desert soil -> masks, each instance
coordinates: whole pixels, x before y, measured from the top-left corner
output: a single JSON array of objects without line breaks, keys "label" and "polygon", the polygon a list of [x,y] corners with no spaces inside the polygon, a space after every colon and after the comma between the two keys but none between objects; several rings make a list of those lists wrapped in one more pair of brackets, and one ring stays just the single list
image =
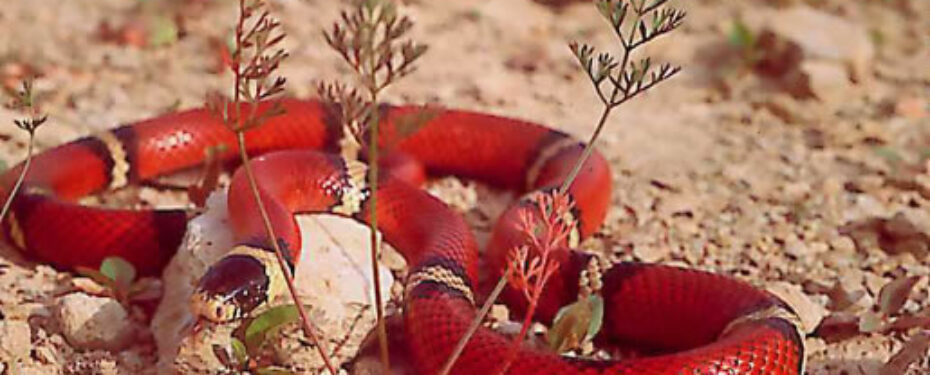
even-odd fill
[{"label": "desert soil", "polygon": [[[930,2],[922,0],[728,1],[672,1],[690,12],[683,28],[645,48],[655,59],[683,66],[683,73],[616,110],[597,146],[613,166],[614,198],[605,226],[583,246],[621,259],[674,264],[731,275],[780,294],[798,309],[810,333],[806,341],[808,374],[921,374],[930,372],[926,330],[930,327],[930,236]],[[0,84],[12,90],[24,75],[37,74],[40,100],[50,119],[38,132],[37,145],[42,150],[93,132],[177,109],[202,105],[206,92],[230,87],[230,75],[222,73],[217,45],[228,38],[235,15],[232,1],[186,0],[81,0],[61,1],[5,0],[0,8]],[[587,139],[602,108],[566,44],[575,39],[608,49],[615,46],[610,30],[587,1],[556,8],[527,0],[461,2],[409,0],[400,9],[416,22],[412,36],[430,47],[415,73],[389,89],[385,100],[396,103],[431,103],[533,120]],[[108,298],[91,297],[73,275],[34,263],[5,247],[0,257],[0,374],[154,374],[159,357],[153,334],[147,326],[152,311],[137,305],[126,310]],[[291,55],[281,67],[290,96],[313,97],[319,80],[350,79],[349,70],[325,44],[319,30],[332,24],[348,1],[274,0],[272,6],[288,34],[285,45]],[[0,157],[9,167],[24,158],[26,136],[11,123],[22,114],[0,108]],[[123,322],[98,333],[88,332],[86,310]],[[896,368],[885,364],[904,347],[916,358]],[[483,209],[483,199],[472,199],[460,209],[467,214]],[[311,357],[307,342],[292,339],[287,347]],[[438,191],[475,190],[484,191],[469,185]],[[158,197],[140,201],[159,205]]]}]

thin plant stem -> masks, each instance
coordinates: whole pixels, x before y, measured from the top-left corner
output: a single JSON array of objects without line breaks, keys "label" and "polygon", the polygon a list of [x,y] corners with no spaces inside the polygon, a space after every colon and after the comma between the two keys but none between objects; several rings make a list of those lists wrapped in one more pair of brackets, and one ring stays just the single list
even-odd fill
[{"label": "thin plant stem", "polygon": [[[622,49],[620,63],[614,63],[615,59],[610,54],[604,53],[598,56],[598,68],[594,69],[593,47],[585,45],[579,45],[573,42],[569,45],[585,72],[591,80],[597,95],[604,106],[596,127],[580,156],[560,186],[558,194],[566,194],[592,153],[596,142],[605,126],[613,109],[653,87],[657,84],[670,78],[680,71],[680,67],[664,65],[659,68],[658,73],[654,72],[646,79],[649,72],[648,58],[640,67],[642,71],[637,74],[635,64],[631,62],[632,53],[637,48],[658,36],[669,32],[678,27],[686,13],[675,11],[665,14],[660,24],[654,25],[650,34],[640,22],[645,14],[655,11],[667,1],[660,0],[646,6],[644,0],[638,4],[632,2],[634,16],[633,23],[634,30],[625,38],[621,28],[628,8],[616,7],[613,1],[603,0],[597,2],[602,11],[602,15],[611,22]],[[514,342],[514,354],[527,331],[532,313],[525,316],[520,336]],[[460,351],[455,351],[441,374],[446,374],[455,360],[460,355]],[[506,284],[507,275],[512,269],[508,266],[507,271],[498,281],[498,287],[503,288]],[[471,335],[467,334],[457,343],[457,348],[464,348]],[[605,80],[613,86],[608,95],[602,89],[601,83]],[[488,313],[483,309],[473,321],[480,323]],[[498,296],[494,294],[489,296],[486,305],[491,305]],[[506,372],[512,361],[512,357],[503,366],[500,372]],[[636,25],[640,25],[640,40],[636,39]],[[530,300],[530,308],[534,310],[536,302]],[[534,292],[532,297],[537,300],[540,296]],[[631,64],[634,72],[628,73]]]},{"label": "thin plant stem", "polygon": [[377,90],[372,89],[371,94],[371,119],[369,125],[369,143],[368,148],[370,169],[368,177],[371,194],[369,199],[370,205],[370,218],[369,222],[370,232],[370,260],[373,277],[377,323],[381,362],[386,374],[390,369],[389,346],[387,338],[386,324],[384,319],[383,298],[381,291],[381,283],[377,260],[380,252],[380,243],[377,228],[377,195],[379,172],[379,149],[377,141],[379,130],[379,118],[377,108]]},{"label": "thin plant stem", "polygon": [[470,339],[477,331],[485,317],[489,312],[494,303],[502,292],[504,288],[507,284],[507,280],[512,269],[508,268],[504,275],[498,281],[494,288],[485,301],[478,313],[473,320],[463,336],[458,342],[456,346],[439,373],[439,375],[448,375],[456,361],[461,355]]},{"label": "thin plant stem", "polygon": [[[227,121],[227,126],[236,134],[239,153],[248,182],[260,214],[265,230],[283,276],[288,290],[300,317],[301,325],[304,334],[316,348],[328,371],[332,374],[337,374],[336,369],[329,356],[323,342],[313,331],[313,326],[297,292],[291,268],[280,245],[258,187],[247,151],[245,133],[248,127],[255,126],[258,118],[258,111],[257,102],[264,96],[273,95],[261,92],[265,89],[260,79],[256,84],[254,97],[246,98],[249,105],[247,118],[243,118],[243,110],[242,105],[244,89],[248,89],[249,79],[242,67],[243,52],[248,41],[259,27],[259,22],[247,34],[245,30],[245,0],[239,0],[240,14],[237,21],[235,36],[236,48],[233,54],[231,69],[234,75],[234,90],[232,102],[234,114],[234,118]],[[263,58],[261,49],[259,48],[246,64],[248,70]],[[275,86],[272,90],[280,89],[279,82],[283,85],[283,81],[276,81]],[[229,114],[225,111],[228,105],[224,105],[223,113],[224,119]],[[272,67],[265,74],[270,74]]]},{"label": "thin plant stem", "polygon": [[250,164],[250,160],[246,150],[244,131],[237,131],[237,137],[240,155],[250,188],[259,210],[261,218],[278,262],[284,276],[289,293],[292,298],[301,319],[301,326],[304,333],[315,347],[331,374],[337,374],[336,370],[329,357],[323,343],[313,331],[308,314],[299,298],[291,269],[279,244],[272,224],[260,194],[259,189]]},{"label": "thin plant stem", "polygon": [[0,212],[0,221],[2,221],[5,217],[12,205],[12,203],[20,189],[31,165],[34,145],[34,134],[30,132],[27,148],[27,154],[21,171],[15,183],[9,193],[2,209]]},{"label": "thin plant stem", "polygon": [[[529,301],[529,305],[522,324],[520,333],[513,339],[510,352],[507,360],[496,374],[505,374],[512,364],[517,354],[521,344],[524,340],[529,330],[535,310],[543,288],[541,287],[535,289],[533,296]],[[501,279],[506,281],[506,278]]]},{"label": "thin plant stem", "polygon": [[582,153],[581,157],[577,160],[572,169],[561,185],[559,191],[560,194],[566,194],[587,160],[593,152],[595,143],[601,133],[614,106],[606,105],[603,110],[597,126],[591,136]]}]

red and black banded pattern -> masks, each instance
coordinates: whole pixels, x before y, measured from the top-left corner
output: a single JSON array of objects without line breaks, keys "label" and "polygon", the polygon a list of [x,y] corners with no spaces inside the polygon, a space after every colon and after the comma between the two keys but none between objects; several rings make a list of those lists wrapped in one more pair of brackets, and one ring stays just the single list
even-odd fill
[{"label": "red and black banded pattern", "polygon": [[[474,316],[478,275],[477,244],[460,216],[415,186],[423,175],[452,174],[524,193],[497,221],[486,255],[494,273],[502,271],[509,250],[523,241],[519,225],[520,212],[530,210],[538,193],[560,186],[581,153],[582,144],[563,134],[529,122],[451,109],[442,111],[414,135],[398,141],[393,121],[418,107],[383,107],[382,143],[395,145],[385,157],[388,162],[377,192],[378,225],[386,240],[403,253],[411,267],[407,282],[404,312],[410,352],[421,373],[437,373]],[[151,119],[54,148],[36,156],[33,168],[4,225],[7,240],[31,255],[62,268],[97,265],[104,256],[119,255],[133,262],[143,273],[157,274],[174,251],[184,233],[184,212],[112,210],[80,206],[72,202],[81,196],[197,165],[208,147],[227,144],[226,160],[235,159],[235,137],[203,108]],[[649,356],[619,361],[575,360],[527,348],[520,350],[508,372],[513,374],[675,374],[687,373],[800,374],[803,366],[802,339],[791,310],[773,296],[723,276],[665,266],[620,263],[601,272],[606,305],[605,328],[597,339],[606,345],[635,348]],[[342,135],[335,120],[318,102],[283,101],[287,113],[246,134],[262,196],[281,242],[296,260],[301,241],[293,215],[299,212],[333,212],[365,221],[371,214],[364,165],[312,150],[335,151]],[[200,284],[201,295],[215,299],[195,301],[195,312],[213,321],[248,313],[283,288],[265,246],[268,240],[242,172],[233,177],[228,198],[231,224],[240,244],[210,270]],[[568,191],[574,203],[579,237],[591,235],[602,223],[610,201],[611,183],[607,162],[595,152]],[[563,305],[577,298],[580,275],[589,265],[589,256],[567,250],[555,257],[563,264],[541,303],[537,319],[548,320]],[[508,358],[510,340],[482,328],[467,346],[452,372],[466,374],[496,371]],[[1,177],[4,191],[10,189],[17,169]],[[519,297],[508,299],[516,311],[522,310]]]}]

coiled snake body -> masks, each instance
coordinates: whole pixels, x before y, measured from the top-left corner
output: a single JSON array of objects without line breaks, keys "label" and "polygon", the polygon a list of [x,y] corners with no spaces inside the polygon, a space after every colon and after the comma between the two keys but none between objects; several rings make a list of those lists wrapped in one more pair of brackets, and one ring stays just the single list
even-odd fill
[{"label": "coiled snake body", "polygon": [[[507,252],[524,241],[518,222],[542,192],[561,185],[584,146],[562,133],[532,123],[466,111],[443,110],[410,137],[400,138],[394,122],[417,107],[382,107],[381,143],[394,145],[384,159],[386,171],[378,189],[378,225],[387,240],[407,258],[410,268],[405,290],[404,317],[409,351],[421,374],[436,374],[475,315],[478,250],[465,222],[442,203],[414,186],[426,175],[452,174],[523,193],[499,218],[486,253],[492,273],[499,273],[506,264]],[[235,160],[235,136],[203,108],[153,118],[64,144],[36,155],[24,185],[3,225],[7,241],[36,259],[66,270],[78,266],[96,267],[106,256],[119,256],[133,263],[142,274],[157,274],[177,249],[185,230],[187,214],[179,210],[132,210],[85,207],[72,202],[84,195],[139,182],[199,164],[207,147],[227,144],[223,160]],[[507,373],[516,374],[800,374],[803,366],[803,342],[793,312],[777,298],[728,277],[669,266],[621,263],[599,271],[605,305],[604,326],[597,340],[609,345],[638,348],[650,355],[614,361],[572,359],[529,348],[518,350]],[[262,195],[281,243],[297,258],[301,240],[293,216],[294,212],[331,212],[367,221],[370,191],[365,184],[365,166],[334,155],[343,136],[338,120],[315,101],[284,100],[286,113],[245,134]],[[204,275],[193,303],[194,312],[210,320],[227,320],[249,313],[282,289],[279,272],[266,248],[269,243],[243,173],[234,174],[228,198],[231,223],[239,244]],[[569,188],[578,239],[592,234],[601,224],[610,201],[611,183],[607,162],[595,152]],[[580,274],[596,262],[583,253],[564,251],[557,259],[562,263],[540,302],[537,318],[549,321],[560,307],[577,299]],[[452,371],[459,374],[493,373],[510,357],[510,340],[484,327],[470,341]],[[3,175],[4,197],[21,169],[21,165]],[[518,298],[507,298],[521,312]]]}]

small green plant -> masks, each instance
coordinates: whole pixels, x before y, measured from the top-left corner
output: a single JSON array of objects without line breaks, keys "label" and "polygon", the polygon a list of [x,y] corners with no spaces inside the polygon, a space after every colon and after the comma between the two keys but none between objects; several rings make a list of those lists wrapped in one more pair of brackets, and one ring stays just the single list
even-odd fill
[{"label": "small green plant", "polygon": [[34,79],[30,78],[22,81],[22,89],[15,93],[13,100],[8,106],[9,108],[26,112],[28,117],[23,119],[16,119],[12,122],[19,128],[27,132],[29,136],[27,147],[27,153],[20,172],[13,186],[9,191],[0,214],[0,220],[3,220],[11,207],[13,200],[18,193],[23,183],[31,165],[33,155],[35,134],[36,130],[47,121],[47,115],[43,114],[37,103],[34,88]]},{"label": "small green plant", "polygon": [[728,32],[727,38],[730,46],[737,50],[739,54],[741,63],[748,67],[754,66],[762,57],[765,51],[760,50],[759,43],[759,36],[754,32],[740,19],[734,19]]},{"label": "small green plant", "polygon": [[235,373],[248,372],[257,374],[276,375],[292,374],[291,371],[269,363],[262,357],[262,351],[272,339],[277,336],[285,325],[301,321],[297,307],[292,304],[271,307],[252,319],[239,330],[239,337],[231,337],[229,349],[216,344],[212,348],[214,353],[223,365],[230,371]]},{"label": "small green plant", "polygon": [[572,52],[594,86],[597,95],[604,106],[595,130],[592,134],[581,157],[560,188],[560,192],[565,193],[573,182],[585,161],[590,157],[593,147],[613,109],[636,97],[677,74],[681,68],[667,63],[654,65],[650,56],[635,61],[633,53],[639,48],[658,37],[677,29],[682,23],[686,15],[684,11],[664,6],[667,0],[634,0],[628,1],[600,0],[596,2],[600,14],[610,23],[622,50],[619,58],[609,52],[599,52],[590,45],[571,42],[569,46]]},{"label": "small green plant", "polygon": [[[549,257],[562,249],[576,223],[573,219],[566,220],[571,210],[572,205],[567,195],[556,192],[555,194],[540,194],[534,212],[521,210],[520,225],[525,237],[525,244],[510,252],[506,281],[514,290],[521,291],[528,305],[520,332],[513,340],[510,357],[499,372],[506,373],[521,344],[526,337],[539,301],[546,284],[558,269],[559,263]],[[564,333],[550,336],[559,348],[572,343],[568,335],[577,331],[563,324],[564,328],[553,332]],[[574,317],[582,315],[570,313],[574,310],[562,310],[560,315]]]},{"label": "small green plant", "polygon": [[[354,137],[358,145],[367,145],[367,159],[369,167],[368,182],[371,193],[369,200],[371,252],[370,256],[374,287],[378,334],[382,365],[386,372],[389,368],[388,345],[377,261],[380,245],[377,229],[378,218],[376,214],[379,171],[379,128],[378,107],[380,95],[388,86],[415,70],[414,62],[426,52],[426,46],[404,38],[414,24],[407,16],[398,16],[396,6],[393,2],[382,0],[365,0],[357,3],[353,11],[343,11],[340,22],[335,22],[331,30],[322,32],[326,41],[354,71],[361,89],[337,82],[319,84],[318,94],[342,120],[344,128]],[[412,133],[431,117],[427,114],[412,121],[398,121],[398,130],[405,136]],[[370,138],[364,139],[366,132]]]},{"label": "small green plant", "polygon": [[[554,196],[566,194],[590,155],[610,115],[614,109],[676,75],[682,68],[665,63],[654,65],[651,57],[636,59],[634,53],[637,49],[661,36],[677,29],[682,23],[686,15],[685,11],[665,6],[668,0],[632,0],[628,1],[610,0],[597,0],[596,5],[601,15],[610,25],[619,43],[620,51],[619,57],[609,52],[600,52],[590,45],[574,42],[569,43],[569,48],[591,82],[603,106],[597,125],[578,160]],[[516,273],[511,265],[504,273],[467,331],[456,347],[440,373],[447,374],[478,327],[510,278]],[[569,327],[580,326],[597,329],[598,323],[578,321],[577,316],[587,316],[597,320],[597,303],[590,303],[586,298],[575,303],[584,305],[566,307],[561,315],[575,321]],[[548,266],[540,258],[526,257],[523,261],[542,270],[540,276],[544,276]],[[537,288],[536,283],[525,283],[529,296],[536,295],[531,292]],[[509,361],[503,364],[500,372],[504,372],[511,365]],[[577,332],[575,328],[558,328],[567,332]],[[568,338],[558,338],[559,346],[566,342]],[[579,314],[578,309],[588,309],[587,313]],[[553,212],[554,207],[547,207],[544,212]],[[546,277],[539,277],[538,281],[546,281]],[[588,332],[585,336],[593,336],[594,332]],[[518,346],[521,342],[515,341],[514,346]],[[527,329],[525,321],[523,331]]]},{"label": "small green plant", "polygon": [[[210,95],[206,106],[220,117],[229,130],[236,134],[238,149],[252,194],[257,204],[268,238],[273,239],[277,238],[259,191],[246,146],[245,131],[262,125],[270,118],[283,114],[284,110],[277,98],[284,92],[285,78],[274,75],[280,64],[289,55],[285,50],[277,47],[286,35],[280,31],[280,23],[270,15],[263,0],[239,0],[239,15],[234,34],[234,46],[228,65],[234,76],[233,94],[231,98],[218,94]],[[306,310],[299,300],[291,269],[287,259],[289,255],[284,253],[278,241],[273,240],[268,243],[273,249],[300,319],[304,334],[317,349],[327,369],[333,374],[337,373],[320,338],[315,333]],[[259,110],[259,103],[272,101],[270,108]]]},{"label": "small green plant", "polygon": [[590,295],[575,303],[565,306],[557,313],[552,326],[547,333],[547,339],[550,349],[558,353],[563,353],[570,350],[581,348],[583,343],[592,341],[603,325],[604,303],[603,298],[597,295]]},{"label": "small green plant", "polygon": [[137,279],[137,274],[134,266],[123,258],[114,256],[105,258],[98,269],[94,269],[78,266],[76,270],[78,274],[89,278],[103,287],[103,294],[112,298],[127,306],[132,302],[137,302],[153,300],[160,297],[160,285],[152,279]]}]

